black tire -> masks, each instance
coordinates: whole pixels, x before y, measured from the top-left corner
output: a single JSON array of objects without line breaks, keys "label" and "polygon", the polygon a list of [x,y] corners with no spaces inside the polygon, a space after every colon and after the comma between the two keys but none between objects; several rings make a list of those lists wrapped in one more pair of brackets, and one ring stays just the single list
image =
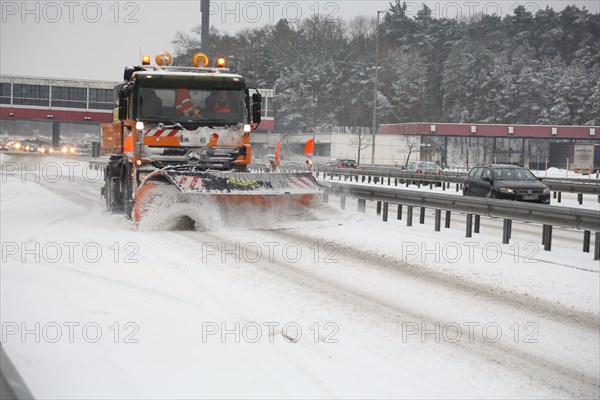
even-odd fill
[{"label": "black tire", "polygon": [[471,196],[471,194],[469,189],[466,185],[463,189],[463,196]]},{"label": "black tire", "polygon": [[121,171],[119,183],[119,187],[121,202],[121,210],[125,215],[127,219],[131,219],[132,212],[133,208],[133,201],[132,196],[133,190],[132,186],[133,182],[133,178],[131,175],[132,168],[130,163],[124,160],[123,165]]},{"label": "black tire", "polygon": [[105,170],[105,179],[104,198],[105,196],[107,210],[111,212],[116,213],[120,212],[122,208],[122,201],[119,195],[118,185],[114,183],[115,170],[113,165],[109,164]]},{"label": "black tire", "polygon": [[494,191],[491,192],[489,197],[493,199],[498,199],[497,193]]}]

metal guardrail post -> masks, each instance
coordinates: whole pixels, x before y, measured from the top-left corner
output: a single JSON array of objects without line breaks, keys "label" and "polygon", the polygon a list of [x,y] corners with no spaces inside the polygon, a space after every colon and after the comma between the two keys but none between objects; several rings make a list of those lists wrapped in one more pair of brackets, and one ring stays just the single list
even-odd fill
[{"label": "metal guardrail post", "polygon": [[547,226],[548,225],[544,224],[542,226],[542,245],[545,245],[546,241],[547,233]]},{"label": "metal guardrail post", "polygon": [[442,182],[442,190],[445,191],[446,189],[446,182]]},{"label": "metal guardrail post", "polygon": [[553,191],[553,199],[556,199],[557,197],[557,192],[555,191]]},{"label": "metal guardrail post", "polygon": [[558,200],[557,198],[558,203],[561,203],[562,192],[558,192]]},{"label": "metal guardrail post", "polygon": [[551,225],[546,225],[546,237],[544,243],[544,250],[547,251],[551,251],[552,239],[552,234],[553,226]]},{"label": "metal guardrail post", "polygon": [[472,231],[473,215],[469,213],[466,216],[466,236],[467,238],[471,238],[472,236]]},{"label": "metal guardrail post", "polygon": [[475,215],[474,228],[474,233],[480,234],[480,215]]},{"label": "metal guardrail post", "polygon": [[397,211],[397,220],[401,220],[402,218],[402,206],[403,208],[402,204],[398,204]]},{"label": "metal guardrail post", "polygon": [[364,183],[366,178],[363,174],[362,178],[362,182]]},{"label": "metal guardrail post", "polygon": [[425,222],[425,207],[421,207],[420,210],[420,217],[419,222],[420,224],[424,224]]},{"label": "metal guardrail post", "polygon": [[408,205],[407,208],[407,226],[412,226],[413,214],[413,209],[414,207],[410,205]]},{"label": "metal guardrail post", "polygon": [[382,202],[381,201],[377,201],[376,215],[381,215],[382,206]]},{"label": "metal guardrail post", "polygon": [[581,206],[583,202],[583,194],[579,193],[577,196],[578,200],[578,202]]},{"label": "metal guardrail post", "polygon": [[391,177],[388,176],[388,186],[392,185],[391,184]]},{"label": "metal guardrail post", "polygon": [[511,220],[509,219],[504,219],[503,222],[503,236],[502,243],[504,244],[508,244],[510,240],[510,224]]},{"label": "metal guardrail post", "polygon": [[438,232],[441,230],[441,211],[440,209],[436,209],[435,212],[435,231]]},{"label": "metal guardrail post", "polygon": [[[398,186],[398,178],[395,178],[395,186]],[[599,203],[600,201],[600,195],[599,197]]]},{"label": "metal guardrail post", "polygon": [[445,228],[450,228],[451,220],[451,211],[447,210],[446,209],[445,218]]},{"label": "metal guardrail post", "polygon": [[366,200],[364,199],[358,199],[357,211],[363,213],[367,212],[366,211]]},{"label": "metal guardrail post", "polygon": [[590,251],[591,231],[587,230],[584,231],[583,240],[583,252],[589,253]]},{"label": "metal guardrail post", "polygon": [[456,183],[455,188],[456,190],[454,191],[459,192],[459,185],[460,184]]},{"label": "metal guardrail post", "polygon": [[595,232],[595,236],[594,253],[594,260],[599,260],[600,258],[600,232]]},{"label": "metal guardrail post", "polygon": [[340,199],[340,208],[343,210],[345,210],[346,202],[346,198],[345,196],[341,196]]},{"label": "metal guardrail post", "polygon": [[388,212],[389,204],[388,202],[384,202],[383,205],[383,221],[386,222],[388,221]]}]

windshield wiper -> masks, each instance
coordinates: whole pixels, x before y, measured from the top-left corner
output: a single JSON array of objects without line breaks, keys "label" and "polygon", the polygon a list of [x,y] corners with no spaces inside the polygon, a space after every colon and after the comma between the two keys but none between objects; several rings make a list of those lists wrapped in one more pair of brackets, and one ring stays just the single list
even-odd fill
[{"label": "windshield wiper", "polygon": [[178,122],[168,121],[168,120],[166,121],[172,125],[168,126],[164,124],[166,123],[162,122],[161,122],[158,124],[161,129],[168,128],[178,128],[182,130],[187,130]]}]

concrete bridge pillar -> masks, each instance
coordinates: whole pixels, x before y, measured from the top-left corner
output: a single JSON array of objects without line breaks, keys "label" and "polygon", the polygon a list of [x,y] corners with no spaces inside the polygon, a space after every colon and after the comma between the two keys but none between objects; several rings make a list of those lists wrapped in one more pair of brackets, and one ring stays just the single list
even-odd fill
[{"label": "concrete bridge pillar", "polygon": [[56,121],[52,121],[52,146],[57,149],[60,145],[60,122]]}]

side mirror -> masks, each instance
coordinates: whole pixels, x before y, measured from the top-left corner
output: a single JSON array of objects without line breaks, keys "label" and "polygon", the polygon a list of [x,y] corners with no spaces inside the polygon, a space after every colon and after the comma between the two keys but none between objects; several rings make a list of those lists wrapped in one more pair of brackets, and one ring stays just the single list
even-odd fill
[{"label": "side mirror", "polygon": [[262,96],[258,93],[254,93],[252,96],[252,102],[253,100],[252,109],[252,122],[258,124],[261,122],[261,110]]}]

